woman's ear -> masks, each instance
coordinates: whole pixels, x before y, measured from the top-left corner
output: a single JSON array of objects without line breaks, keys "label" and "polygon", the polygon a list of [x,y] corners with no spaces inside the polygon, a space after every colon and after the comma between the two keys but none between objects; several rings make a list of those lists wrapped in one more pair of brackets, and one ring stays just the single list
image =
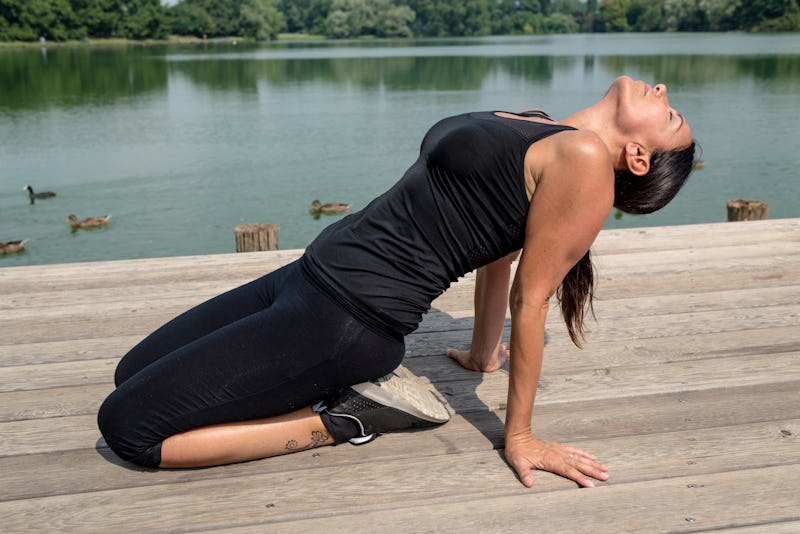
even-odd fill
[{"label": "woman's ear", "polygon": [[625,146],[625,159],[631,173],[637,176],[644,176],[649,172],[650,166],[650,154],[645,147],[638,143],[634,142],[628,142]]}]

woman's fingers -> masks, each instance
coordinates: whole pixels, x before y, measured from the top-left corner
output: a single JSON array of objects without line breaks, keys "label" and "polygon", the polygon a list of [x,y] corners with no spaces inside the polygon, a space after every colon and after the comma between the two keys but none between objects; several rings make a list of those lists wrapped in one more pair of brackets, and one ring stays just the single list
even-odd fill
[{"label": "woman's fingers", "polygon": [[596,456],[575,448],[569,447],[564,447],[568,457],[565,459],[566,469],[564,476],[573,480],[584,487],[594,487],[594,483],[592,479],[603,481],[608,480],[608,467],[597,460]]},{"label": "woman's fingers", "polygon": [[500,350],[497,358],[491,356],[485,359],[479,357],[474,355],[468,350],[461,350],[449,348],[444,353],[449,357],[457,361],[460,365],[466,369],[479,372],[492,372],[501,368],[505,363],[508,358],[508,351]]},{"label": "woman's fingers", "polygon": [[452,359],[456,361],[463,367],[469,370],[477,370],[471,360],[469,351],[455,349],[449,348],[451,349],[447,349],[445,354]]},{"label": "woman's fingers", "polygon": [[608,479],[608,467],[591,454],[576,448],[553,442],[548,442],[531,437],[520,442],[512,443],[506,442],[506,459],[514,470],[522,483],[527,487],[532,487],[534,479],[532,469],[538,469],[548,471],[566,477],[584,487],[594,487],[594,480],[604,481]]},{"label": "woman's fingers", "polygon": [[523,485],[529,488],[533,486],[535,479],[532,470],[534,467],[530,462],[517,460],[513,459],[509,459],[509,462]]}]

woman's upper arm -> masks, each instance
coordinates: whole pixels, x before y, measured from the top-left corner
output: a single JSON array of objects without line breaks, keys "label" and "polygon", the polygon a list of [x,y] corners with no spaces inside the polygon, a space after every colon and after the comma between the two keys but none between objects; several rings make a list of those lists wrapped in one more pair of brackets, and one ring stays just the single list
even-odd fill
[{"label": "woman's upper arm", "polygon": [[516,304],[533,304],[532,299],[544,306],[574,264],[586,253],[602,227],[613,205],[614,193],[614,174],[608,150],[599,138],[591,132],[570,132],[558,142],[554,143],[555,157],[550,159],[553,163],[544,167],[540,175],[527,218],[524,245],[512,292],[512,298],[517,300]]}]

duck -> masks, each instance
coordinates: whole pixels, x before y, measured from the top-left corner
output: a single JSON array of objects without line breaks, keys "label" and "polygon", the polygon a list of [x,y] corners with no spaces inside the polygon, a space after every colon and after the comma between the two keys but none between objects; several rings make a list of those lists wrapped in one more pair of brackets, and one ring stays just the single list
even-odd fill
[{"label": "duck", "polygon": [[71,214],[64,220],[70,224],[73,230],[80,228],[89,228],[102,226],[107,224],[111,217],[111,214],[94,217],[90,217],[80,220],[73,214]]},{"label": "duck", "polygon": [[43,199],[55,197],[57,193],[50,191],[46,191],[35,193],[31,185],[28,185],[23,189],[27,191],[32,204],[35,199]]},{"label": "duck", "polygon": [[327,214],[344,213],[348,212],[351,204],[341,203],[327,203],[323,204],[318,200],[314,200],[311,204],[311,211],[315,213],[323,213]]},{"label": "duck", "polygon": [[0,255],[18,252],[24,249],[27,240],[15,240],[17,241],[0,242]]}]

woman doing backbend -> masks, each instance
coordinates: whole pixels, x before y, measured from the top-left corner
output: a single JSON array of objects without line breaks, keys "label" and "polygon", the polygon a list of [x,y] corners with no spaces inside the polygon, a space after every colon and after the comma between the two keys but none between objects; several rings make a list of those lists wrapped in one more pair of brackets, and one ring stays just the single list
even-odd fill
[{"label": "woman doing backbend", "polygon": [[[464,273],[477,269],[475,323],[469,351],[448,350],[448,355],[467,369],[487,373],[501,368],[511,353],[504,455],[525,486],[533,485],[532,468],[555,472],[586,486],[608,478],[607,468],[588,452],[533,436],[531,429],[532,410],[543,357],[545,320],[551,296],[557,295],[572,339],[578,345],[582,339],[584,314],[592,303],[593,273],[588,251],[613,206],[630,213],[649,213],[662,207],[676,195],[692,168],[695,147],[688,123],[668,102],[667,87],[621,77],[614,81],[601,101],[556,123],[544,113],[475,112],[448,118],[436,123],[424,137],[418,159],[396,185],[361,210],[327,227],[295,262],[189,310],[151,334],[121,359],[114,378],[117,386],[99,409],[98,424],[109,447],[123,459],[149,467],[196,467],[245,461],[328,444],[368,441],[381,433],[444,423],[450,416],[429,391],[397,369],[404,355],[404,336],[416,329],[433,300]],[[507,304],[512,312],[510,351],[500,342]],[[522,249],[519,264],[509,293],[510,263]]]}]

